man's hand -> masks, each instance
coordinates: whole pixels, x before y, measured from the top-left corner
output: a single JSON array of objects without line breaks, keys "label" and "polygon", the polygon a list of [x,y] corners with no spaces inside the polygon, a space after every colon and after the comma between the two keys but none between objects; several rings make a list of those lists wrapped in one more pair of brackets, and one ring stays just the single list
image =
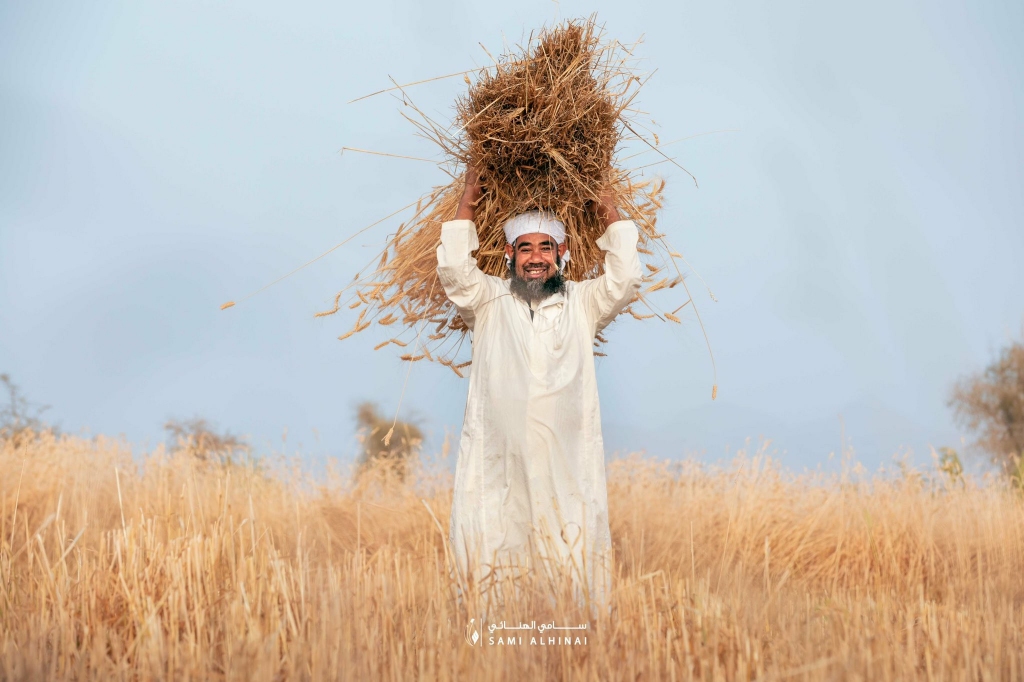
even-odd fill
[{"label": "man's hand", "polygon": [[482,190],[477,169],[473,164],[468,164],[465,174],[465,187],[455,217],[456,220],[475,220],[475,207],[482,194]]},{"label": "man's hand", "polygon": [[597,207],[597,212],[599,217],[606,228],[615,222],[621,220],[621,216],[615,203],[614,198],[614,193],[611,186],[607,186],[601,193]]}]

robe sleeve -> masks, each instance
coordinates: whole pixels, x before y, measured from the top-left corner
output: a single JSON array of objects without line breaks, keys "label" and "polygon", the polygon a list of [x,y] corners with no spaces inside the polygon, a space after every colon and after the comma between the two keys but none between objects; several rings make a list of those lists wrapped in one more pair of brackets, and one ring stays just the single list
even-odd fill
[{"label": "robe sleeve", "polygon": [[469,220],[453,220],[442,223],[441,242],[437,248],[438,272],[439,279],[448,297],[456,307],[467,326],[472,330],[478,313],[481,308],[500,294],[499,287],[500,279],[483,273],[479,268],[472,252],[480,247],[474,222]]},{"label": "robe sleeve", "polygon": [[601,331],[626,307],[640,289],[643,276],[637,248],[639,235],[635,223],[630,220],[621,220],[611,224],[596,243],[605,253],[604,274],[594,279],[581,282],[577,288],[580,292],[595,334]]}]

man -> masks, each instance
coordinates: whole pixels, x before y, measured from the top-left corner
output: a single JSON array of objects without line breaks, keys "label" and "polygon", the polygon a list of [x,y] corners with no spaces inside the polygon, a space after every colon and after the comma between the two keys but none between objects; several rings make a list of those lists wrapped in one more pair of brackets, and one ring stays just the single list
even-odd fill
[{"label": "man", "polygon": [[601,277],[581,282],[565,281],[562,273],[568,258],[564,226],[551,215],[535,211],[513,218],[504,226],[509,280],[483,274],[471,253],[480,246],[473,220],[481,189],[477,173],[470,167],[456,218],[443,224],[437,255],[440,282],[472,333],[472,372],[456,471],[449,539],[462,579],[502,578],[507,568],[539,567],[543,570],[570,573],[577,587],[590,588],[592,596],[605,597],[610,586],[610,549],[604,455],[593,353],[594,337],[633,299],[641,284],[642,273],[637,251],[638,232],[634,222],[621,219],[608,191],[602,197],[597,210],[607,230],[596,243],[605,253],[605,272]]}]

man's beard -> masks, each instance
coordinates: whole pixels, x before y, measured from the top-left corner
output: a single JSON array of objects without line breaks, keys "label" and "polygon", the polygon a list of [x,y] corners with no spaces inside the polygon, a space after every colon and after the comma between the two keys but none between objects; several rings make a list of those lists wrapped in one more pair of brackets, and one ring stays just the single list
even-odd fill
[{"label": "man's beard", "polygon": [[556,273],[545,280],[535,279],[525,279],[519,276],[513,265],[510,269],[510,290],[512,294],[530,304],[535,304],[556,293],[564,293],[566,289],[565,279],[561,271],[556,271]]}]

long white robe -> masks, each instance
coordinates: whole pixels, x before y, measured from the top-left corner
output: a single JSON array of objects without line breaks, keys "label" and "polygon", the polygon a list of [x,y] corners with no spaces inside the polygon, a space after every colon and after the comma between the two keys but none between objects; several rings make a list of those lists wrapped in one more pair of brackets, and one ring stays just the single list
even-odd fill
[{"label": "long white robe", "polygon": [[456,470],[449,537],[460,578],[478,581],[490,575],[500,579],[507,564],[562,570],[567,567],[577,585],[606,596],[610,579],[610,547],[604,453],[593,351],[594,337],[631,301],[641,284],[642,273],[637,251],[638,231],[632,220],[613,223],[596,243],[605,253],[605,274],[582,282],[567,282],[566,293],[553,295],[532,307],[510,294],[509,281],[482,273],[471,253],[479,247],[475,224],[467,219],[444,222],[437,251],[439,280],[472,332],[472,361],[467,402]]}]

